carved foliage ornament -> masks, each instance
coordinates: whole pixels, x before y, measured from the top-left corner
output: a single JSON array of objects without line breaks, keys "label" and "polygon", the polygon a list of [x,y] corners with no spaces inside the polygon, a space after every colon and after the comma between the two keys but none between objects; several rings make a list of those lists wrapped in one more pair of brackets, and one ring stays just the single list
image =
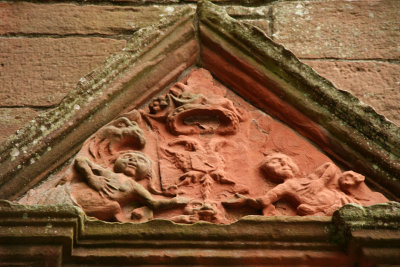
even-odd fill
[{"label": "carved foliage ornament", "polygon": [[199,69],[191,72],[184,80],[173,85],[166,94],[153,99],[146,109],[129,111],[103,127],[87,140],[69,167],[57,179],[56,183],[50,181],[35,189],[30,190],[19,202],[25,204],[50,204],[71,203],[82,208],[87,215],[106,221],[141,222],[156,218],[162,218],[181,223],[191,223],[202,221],[217,223],[231,223],[243,216],[253,214],[266,215],[331,215],[338,208],[347,203],[369,205],[389,201],[381,194],[370,190],[364,183],[364,176],[352,171],[343,172],[324,155],[289,128],[256,109],[218,84],[206,70]]}]

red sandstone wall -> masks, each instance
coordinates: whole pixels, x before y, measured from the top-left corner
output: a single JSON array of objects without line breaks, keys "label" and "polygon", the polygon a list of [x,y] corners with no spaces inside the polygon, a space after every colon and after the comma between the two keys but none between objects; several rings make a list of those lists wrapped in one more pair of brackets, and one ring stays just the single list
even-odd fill
[{"label": "red sandstone wall", "polygon": [[[61,3],[6,1],[0,3],[0,143],[20,127],[39,113],[58,105],[62,98],[72,89],[79,79],[100,64],[111,54],[121,50],[132,33],[161,19],[175,10],[194,2],[189,0],[140,1],[136,0],[117,2],[111,5],[101,1]],[[234,17],[253,24],[263,29],[276,41],[283,44],[322,75],[332,80],[339,88],[351,91],[365,102],[373,106],[380,113],[400,126],[400,19],[400,0],[369,0],[269,1],[265,4],[249,1],[220,1],[214,1],[226,6],[228,13]]]}]

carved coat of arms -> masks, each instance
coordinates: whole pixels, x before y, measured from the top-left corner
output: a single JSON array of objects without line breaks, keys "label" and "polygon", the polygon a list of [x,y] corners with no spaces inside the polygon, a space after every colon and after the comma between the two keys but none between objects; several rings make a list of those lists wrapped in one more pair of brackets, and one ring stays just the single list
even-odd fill
[{"label": "carved coat of arms", "polygon": [[103,127],[86,141],[67,169],[54,182],[30,191],[18,202],[25,204],[50,204],[71,203],[82,208],[86,214],[105,221],[140,222],[161,218],[180,223],[194,223],[200,221],[219,223],[231,223],[245,215],[331,215],[338,208],[347,203],[369,205],[389,201],[381,194],[370,190],[365,184],[363,175],[350,171],[343,172],[328,158],[306,140],[286,126],[256,109],[215,81],[209,72],[203,69],[196,69],[181,81],[175,84],[164,94],[155,98],[144,108],[127,112]]}]

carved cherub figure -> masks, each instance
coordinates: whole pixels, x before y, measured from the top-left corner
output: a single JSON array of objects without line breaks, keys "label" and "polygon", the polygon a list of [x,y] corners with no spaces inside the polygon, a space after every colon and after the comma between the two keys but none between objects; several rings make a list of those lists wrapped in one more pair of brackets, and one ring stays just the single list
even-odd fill
[{"label": "carved cherub figure", "polygon": [[263,196],[257,199],[247,198],[241,195],[237,195],[239,199],[235,201],[225,202],[224,204],[229,206],[246,204],[256,208],[261,208],[264,215],[277,215],[275,208],[274,203],[281,199],[286,199],[295,207],[297,215],[330,215],[337,209],[346,203],[357,202],[334,187],[339,175],[340,171],[334,164],[330,163],[323,164],[307,177],[302,177],[300,173],[299,168],[289,156],[281,153],[272,153],[266,157],[261,167],[268,179],[281,183],[270,190]]},{"label": "carved cherub figure", "polygon": [[389,200],[379,192],[374,192],[368,188],[368,186],[364,183],[365,177],[358,173],[351,171],[343,172],[339,179],[339,183],[341,190],[353,198],[361,203],[361,204],[366,206],[381,203],[388,202]]},{"label": "carved cherub figure", "polygon": [[[80,183],[71,186],[71,193],[78,205],[82,207],[86,214],[104,220],[115,220],[123,222],[132,220],[127,216],[122,208],[126,205],[132,205],[136,207],[146,206],[153,211],[164,209],[174,208],[183,206],[187,203],[186,199],[176,197],[171,199],[155,199],[147,189],[137,181],[147,178],[150,179],[153,173],[152,171],[151,160],[142,153],[137,151],[125,152],[120,155],[115,162],[114,168],[114,172],[91,162],[86,158],[81,157],[75,159],[74,167],[83,179],[85,183]],[[137,219],[138,213],[135,213],[135,218]],[[89,187],[85,186],[86,183]]]},{"label": "carved cherub figure", "polygon": [[289,156],[281,153],[274,153],[267,156],[262,165],[262,169],[269,179],[284,181],[272,189],[264,196],[257,200],[263,206],[263,215],[270,215],[275,214],[275,206],[272,204],[280,199],[285,198],[294,204],[298,215],[331,215],[333,211],[345,204],[355,201],[336,189],[331,185],[338,180],[339,169],[333,163],[325,163],[318,168],[310,176],[303,178],[300,176],[298,167]]}]

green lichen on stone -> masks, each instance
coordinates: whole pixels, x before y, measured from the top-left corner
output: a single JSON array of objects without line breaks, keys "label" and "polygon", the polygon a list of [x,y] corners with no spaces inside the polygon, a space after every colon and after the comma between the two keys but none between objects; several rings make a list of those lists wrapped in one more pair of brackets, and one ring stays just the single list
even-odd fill
[{"label": "green lichen on stone", "polygon": [[[18,135],[10,136],[0,149],[0,183],[0,187],[15,179],[23,179],[22,184],[26,185],[43,171],[38,168],[46,168],[38,165],[45,154],[56,154],[58,144],[63,142],[67,144],[65,140],[67,136],[73,136],[78,129],[85,129],[85,134],[76,135],[69,143],[76,142],[65,150],[70,153],[91,134],[114,117],[118,115],[116,111],[111,109],[109,105],[122,91],[127,90],[127,85],[118,91],[112,89],[112,85],[121,77],[128,74],[130,68],[142,63],[141,58],[164,38],[171,34],[171,28],[177,27],[185,21],[189,21],[193,17],[194,9],[190,6],[178,7],[172,12],[161,19],[157,25],[153,25],[136,32],[128,42],[127,49],[109,57],[103,64],[84,77],[80,79],[77,85],[62,101],[57,107],[41,114],[18,131]],[[101,109],[107,115],[99,118],[104,121],[89,122],[88,119],[92,114],[99,113]],[[10,189],[0,189],[0,198],[8,198]],[[26,153],[10,153],[18,147],[25,147]],[[90,129],[84,125],[88,123],[95,124]],[[57,160],[55,156],[51,156],[50,160]],[[47,169],[51,163],[47,161]],[[166,49],[174,49],[174,47],[167,47]]]},{"label": "green lichen on stone", "polygon": [[[255,62],[258,67],[268,78],[273,77],[281,84],[286,101],[323,127],[339,142],[344,143],[347,151],[337,151],[345,161],[351,163],[357,158],[359,162],[353,162],[357,167],[361,163],[365,175],[373,178],[379,183],[394,191],[396,195],[400,194],[400,188],[398,184],[400,175],[400,128],[376,113],[373,108],[363,103],[349,92],[337,89],[331,82],[320,76],[311,68],[297,59],[293,53],[273,41],[257,28],[235,20],[226,13],[225,9],[204,0],[200,0],[198,4],[197,14],[200,26],[210,31],[223,40],[220,45],[234,53],[238,53],[242,59],[251,62]],[[369,168],[373,163],[379,168]]]},{"label": "green lichen on stone", "polygon": [[332,222],[331,235],[332,241],[342,244],[347,243],[351,237],[351,232],[357,230],[369,229],[394,230],[400,230],[400,202],[389,202],[365,207],[355,204],[349,204],[345,205],[334,213],[332,217]]}]

